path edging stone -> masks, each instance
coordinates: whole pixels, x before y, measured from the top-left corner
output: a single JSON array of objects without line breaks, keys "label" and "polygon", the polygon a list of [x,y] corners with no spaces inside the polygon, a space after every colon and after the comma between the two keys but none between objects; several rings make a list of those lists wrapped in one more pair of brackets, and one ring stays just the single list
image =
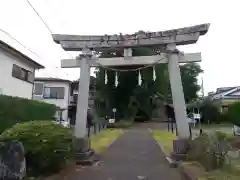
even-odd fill
[{"label": "path edging stone", "polygon": [[198,176],[200,175],[198,174],[193,170],[192,170],[186,166],[185,166],[182,164],[181,164],[178,169],[179,169],[180,174],[183,180],[198,180],[199,178]]},{"label": "path edging stone", "polygon": [[174,160],[169,156],[167,154],[164,150],[164,148],[158,143],[157,143],[161,150],[164,154],[166,160],[172,169],[173,168],[178,168],[178,167],[180,163],[181,162],[178,162]]},{"label": "path edging stone", "polygon": [[[178,162],[174,160],[169,156],[167,154],[164,149],[165,148],[161,146],[159,142],[158,144],[158,142],[155,138],[157,144],[160,148],[163,153],[166,160],[171,168],[178,168],[178,167],[180,163],[181,162]],[[148,128],[149,132],[151,133],[152,132],[150,128]]]},{"label": "path edging stone", "polygon": [[172,158],[168,156],[164,150],[164,148],[159,144],[158,144],[163,153],[164,153],[165,157],[166,160],[171,168],[178,168],[179,171],[182,178],[182,180],[198,180],[198,178],[193,172],[192,173],[190,169],[185,167],[182,163],[181,161],[176,161],[172,159]]},{"label": "path edging stone", "polygon": [[163,149],[163,148],[160,144],[159,146],[164,154],[165,156],[165,158],[171,168],[178,168],[179,171],[182,178],[182,180],[198,180],[198,178],[190,169],[185,167],[182,163],[181,161],[176,161],[171,158],[167,155]]}]

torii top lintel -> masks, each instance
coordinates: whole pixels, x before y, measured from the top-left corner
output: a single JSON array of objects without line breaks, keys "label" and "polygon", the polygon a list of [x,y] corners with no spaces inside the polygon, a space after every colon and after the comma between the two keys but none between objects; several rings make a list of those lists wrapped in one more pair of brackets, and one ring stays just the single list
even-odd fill
[{"label": "torii top lintel", "polygon": [[167,44],[174,43],[177,45],[181,45],[192,44],[196,43],[200,35],[205,35],[208,31],[210,24],[201,24],[194,26],[164,31],[154,32],[148,32],[140,31],[134,34],[128,35],[129,34],[124,35],[120,34],[121,35],[106,35],[100,36],[96,35],[92,36],[70,35],[52,34],[53,39],[56,43],[61,44],[62,48],[67,51],[79,51],[86,47],[91,49],[98,50],[122,48],[131,48],[144,46],[146,47],[150,47],[163,46]]}]

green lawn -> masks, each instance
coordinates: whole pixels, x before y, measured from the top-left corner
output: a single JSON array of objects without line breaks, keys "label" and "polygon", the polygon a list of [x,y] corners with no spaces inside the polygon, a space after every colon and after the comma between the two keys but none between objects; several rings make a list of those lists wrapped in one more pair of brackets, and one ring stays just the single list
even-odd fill
[{"label": "green lawn", "polygon": [[121,129],[106,129],[96,134],[91,136],[91,148],[96,152],[101,152],[108,148],[110,144],[112,144],[119,136],[123,134],[123,130]]}]

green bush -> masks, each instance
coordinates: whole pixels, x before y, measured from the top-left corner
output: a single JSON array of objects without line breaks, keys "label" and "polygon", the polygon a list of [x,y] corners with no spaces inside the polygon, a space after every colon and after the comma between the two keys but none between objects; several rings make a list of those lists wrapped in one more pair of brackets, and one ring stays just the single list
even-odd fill
[{"label": "green bush", "polygon": [[190,149],[187,156],[188,160],[193,161],[197,161],[201,164],[207,169],[205,170],[212,170],[215,165],[215,160],[214,156],[210,153],[209,154],[210,140],[208,135],[204,133],[205,134],[203,134],[195,139],[191,142]]},{"label": "green bush", "polygon": [[230,149],[230,144],[228,140],[229,136],[227,136],[229,135],[219,131],[217,131],[214,133],[209,135],[205,133],[201,135],[192,141],[189,152],[188,153],[188,159],[192,161],[197,161],[205,167],[207,171],[212,170],[223,167],[226,159],[227,153]]},{"label": "green bush", "polygon": [[52,119],[55,113],[56,109],[55,105],[48,104],[43,102],[15,97],[7,96],[0,95],[0,133],[4,131],[6,129],[19,122],[23,122],[33,120],[39,120]]},{"label": "green bush", "polygon": [[228,116],[228,112],[222,112],[220,115],[220,122],[223,123],[231,123],[231,122]]},{"label": "green bush", "polygon": [[227,113],[227,116],[231,123],[236,124],[234,125],[240,126],[240,102],[235,102],[237,103],[234,103],[230,105],[229,105]]},{"label": "green bush", "polygon": [[69,159],[71,155],[72,145],[72,140],[70,130],[59,125],[55,124],[50,121],[31,121],[23,123],[14,125],[13,127],[3,132],[0,136],[0,141],[18,140],[22,142],[24,146],[26,154],[27,171],[31,175],[39,175],[50,174],[58,171],[65,166]]},{"label": "green bush", "polygon": [[221,113],[220,113],[218,108],[217,105],[213,104],[212,101],[208,100],[206,100],[202,105],[200,109],[200,110],[202,114],[203,122],[208,123],[208,122],[213,123],[220,123],[221,119]]},{"label": "green bush", "polygon": [[240,137],[239,136],[235,136],[230,139],[231,146],[235,149],[240,149]]},{"label": "green bush", "polygon": [[132,103],[129,103],[128,107],[127,108],[126,114],[126,118],[130,119],[134,119],[137,113],[138,109],[136,106],[132,105]]}]

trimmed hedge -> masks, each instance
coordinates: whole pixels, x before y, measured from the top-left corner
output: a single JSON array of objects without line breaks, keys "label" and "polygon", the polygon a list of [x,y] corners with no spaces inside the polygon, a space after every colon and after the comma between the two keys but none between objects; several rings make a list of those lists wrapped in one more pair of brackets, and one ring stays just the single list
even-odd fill
[{"label": "trimmed hedge", "polygon": [[25,149],[25,153],[27,168],[28,175],[38,176],[41,175],[46,175],[51,174],[57,172],[66,165],[71,157],[72,153],[72,137],[70,132],[68,128],[65,128],[60,125],[54,123],[50,121],[29,121],[31,122],[20,123],[15,125],[11,128],[3,132],[0,136],[0,141],[4,142],[13,140],[17,140],[22,142]]},{"label": "trimmed hedge", "polygon": [[56,109],[55,105],[49,104],[42,102],[21,98],[8,96],[0,95],[0,133],[4,131],[6,129],[11,127],[15,124],[19,122],[23,122],[33,120],[39,120],[52,119],[56,111]]}]

